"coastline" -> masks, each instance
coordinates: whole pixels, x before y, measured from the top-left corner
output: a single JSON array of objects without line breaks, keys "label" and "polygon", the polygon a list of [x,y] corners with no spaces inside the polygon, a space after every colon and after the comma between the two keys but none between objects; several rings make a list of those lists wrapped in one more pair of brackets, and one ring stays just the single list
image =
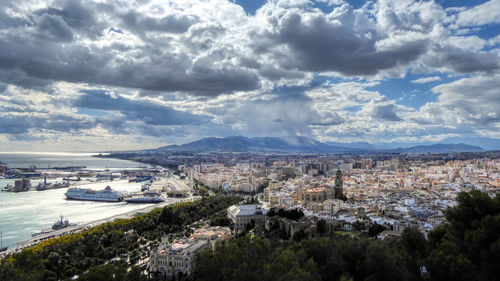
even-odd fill
[{"label": "coastline", "polygon": [[[106,180],[97,181],[82,177],[82,181],[71,181],[70,186],[43,190],[29,190],[25,192],[1,192],[5,195],[0,198],[2,219],[0,222],[4,236],[3,242],[11,248],[0,254],[11,253],[15,252],[53,236],[58,236],[81,231],[87,228],[121,218],[129,218],[135,215],[168,205],[195,200],[192,196],[181,198],[169,198],[164,194],[165,202],[154,204],[113,203],[84,201],[69,202],[64,197],[64,192],[70,187],[90,188],[96,190],[104,189],[106,185],[110,185],[113,189],[129,195],[140,193],[141,186],[139,182],[129,182],[130,177],[116,178],[112,181]],[[93,166],[102,165],[91,170],[94,173],[101,173],[109,168],[112,172],[125,171],[125,177],[132,168],[140,173],[147,172],[154,164],[140,162],[135,159],[128,159],[112,158],[107,155],[92,153],[91,157],[85,156],[83,164],[88,163],[89,159]],[[61,214],[71,221],[80,225],[70,227],[31,237],[32,234],[50,227],[54,213]],[[7,161],[16,162],[24,166],[30,163],[46,165],[47,162],[41,162],[36,155],[32,160],[23,156],[21,161],[17,161],[15,153],[9,153],[9,157],[5,157]],[[180,186],[189,192],[188,185],[175,176],[161,173],[158,175],[174,186]],[[57,156],[51,158],[51,154],[43,153],[51,160],[65,164],[71,164],[72,158],[67,152],[60,162]],[[117,163],[116,160],[125,161],[131,164],[120,167],[120,163],[114,166],[106,163]],[[64,171],[53,171],[61,175],[57,177],[58,181],[69,175]],[[34,186],[39,182],[43,182],[43,178],[31,179]],[[89,158],[105,160],[95,163]],[[50,182],[54,182],[56,178],[51,178]],[[22,155],[29,155],[32,153],[25,153]],[[136,174],[131,174],[132,179]],[[73,160],[79,164],[79,160]]]},{"label": "coastline", "polygon": [[93,221],[80,225],[68,227],[45,234],[38,235],[34,237],[19,241],[15,243],[17,246],[0,253],[0,259],[10,254],[16,253],[24,249],[37,245],[37,244],[52,238],[56,238],[71,234],[80,232],[102,224],[120,219],[129,219],[152,211],[167,206],[196,201],[200,199],[199,196],[190,196],[186,198],[168,198],[167,201],[153,205],[149,204],[141,208],[115,215],[106,218]]}]

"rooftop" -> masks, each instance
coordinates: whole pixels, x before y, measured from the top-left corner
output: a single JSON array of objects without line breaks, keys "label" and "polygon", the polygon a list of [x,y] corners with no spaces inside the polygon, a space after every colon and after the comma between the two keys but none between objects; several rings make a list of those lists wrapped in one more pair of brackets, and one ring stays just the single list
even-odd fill
[{"label": "rooftop", "polygon": [[180,240],[173,242],[175,243],[170,244],[164,249],[159,248],[159,253],[161,254],[165,254],[168,252],[175,252],[181,254],[188,252],[186,253],[193,253],[197,251],[199,249],[205,246],[208,242],[205,240],[187,239],[183,239],[185,240]]},{"label": "rooftop", "polygon": [[249,204],[247,205],[234,205],[228,208],[228,212],[232,213],[235,216],[251,216],[260,214],[265,215],[266,215],[268,210],[266,209],[262,209],[262,205],[260,204]]}]

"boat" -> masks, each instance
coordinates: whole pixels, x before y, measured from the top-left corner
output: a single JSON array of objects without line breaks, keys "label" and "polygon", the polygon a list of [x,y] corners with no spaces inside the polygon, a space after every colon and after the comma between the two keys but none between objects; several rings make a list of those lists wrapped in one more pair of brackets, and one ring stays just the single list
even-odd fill
[{"label": "boat", "polygon": [[52,226],[52,228],[43,230],[41,232],[35,233],[32,234],[32,237],[36,237],[36,236],[49,234],[55,231],[68,227],[78,225],[75,223],[68,223],[70,222],[66,219],[67,220],[63,220],[63,216],[61,214],[60,220],[56,220]]},{"label": "boat", "polygon": [[91,189],[77,188],[69,188],[65,194],[67,200],[72,200],[92,201],[109,202],[119,202],[123,201],[123,195],[117,191],[113,191],[109,185],[104,190],[96,191]]},{"label": "boat", "polygon": [[3,252],[7,250],[9,248],[7,247],[3,247],[3,234],[4,233],[0,232],[0,252]]},{"label": "boat", "polygon": [[43,174],[40,173],[34,172],[28,172],[26,173],[21,173],[21,177],[26,178],[35,177],[39,177]]},{"label": "boat", "polygon": [[57,230],[71,226],[76,226],[76,224],[74,223],[69,223],[69,221],[67,219],[63,221],[63,217],[61,214],[60,219],[60,220],[55,221],[52,227],[52,230]]},{"label": "boat", "polygon": [[145,196],[143,197],[136,197],[125,200],[128,203],[161,203],[165,201],[160,197],[149,197]]},{"label": "boat", "polygon": [[135,180],[137,181],[135,182],[141,182],[151,180],[153,179],[153,176],[145,175],[137,175]]}]

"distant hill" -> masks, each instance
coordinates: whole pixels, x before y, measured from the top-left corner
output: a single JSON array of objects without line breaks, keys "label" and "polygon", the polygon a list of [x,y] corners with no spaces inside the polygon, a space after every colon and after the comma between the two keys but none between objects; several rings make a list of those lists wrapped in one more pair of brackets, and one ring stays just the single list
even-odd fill
[{"label": "distant hill", "polygon": [[483,151],[482,147],[469,145],[461,143],[457,144],[445,144],[437,143],[439,144],[426,145],[422,145],[405,148],[392,149],[391,151],[398,153],[439,153],[460,152],[476,152]]},{"label": "distant hill", "polygon": [[261,137],[249,138],[241,136],[232,136],[223,138],[213,137],[204,138],[196,141],[180,145],[171,145],[158,148],[157,150],[166,151],[191,152],[252,152],[287,153],[384,153],[436,153],[459,152],[471,152],[484,151],[478,146],[473,146],[461,143],[457,144],[440,144],[422,145],[405,148],[389,149],[379,149],[368,143],[323,143],[311,138],[300,136],[278,137]]},{"label": "distant hill", "polygon": [[317,141],[311,138],[298,136],[288,137],[262,137],[250,138],[239,136],[232,136],[230,137],[218,138],[214,137],[204,138],[200,140],[185,144],[179,145],[171,145],[158,148],[158,150],[169,151],[204,152],[266,152],[289,153],[339,153],[351,151],[349,149],[329,145]]}]

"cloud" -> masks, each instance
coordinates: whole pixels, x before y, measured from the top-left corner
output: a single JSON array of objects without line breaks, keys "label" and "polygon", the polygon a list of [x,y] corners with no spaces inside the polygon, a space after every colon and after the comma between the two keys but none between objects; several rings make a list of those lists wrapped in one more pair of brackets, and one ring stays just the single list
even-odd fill
[{"label": "cloud", "polygon": [[[116,1],[51,0],[4,1],[0,10],[0,139],[23,142],[30,139],[57,143],[76,142],[77,136],[91,144],[107,145],[107,138],[127,147],[126,142],[149,145],[188,141],[207,136],[245,135],[252,136],[308,135],[323,140],[351,141],[368,140],[376,141],[438,139],[462,134],[496,136],[500,126],[498,104],[499,38],[489,35],[484,25],[498,24],[497,1],[489,1],[474,7],[444,8],[434,1],[387,0],[371,1],[356,9],[344,1],[287,1],[273,0],[266,3],[254,14],[247,14],[242,7],[228,0]],[[432,83],[432,93],[423,93],[412,100],[401,96],[412,91],[410,85]],[[416,84],[404,85],[394,78],[404,78]],[[459,79],[450,83],[440,80],[443,76]]]},{"label": "cloud", "polygon": [[10,3],[10,9],[17,9],[20,16],[14,17],[3,11],[6,32],[0,33],[0,80],[27,87],[44,87],[55,81],[138,89],[155,96],[179,92],[202,96],[213,96],[241,91],[268,90],[277,85],[304,85],[311,81],[314,72],[335,76],[372,77],[376,75],[403,76],[411,66],[420,64],[445,71],[469,72],[498,70],[498,55],[494,52],[459,48],[458,37],[450,37],[442,23],[452,22],[453,17],[435,2],[384,1],[368,4],[357,10],[348,4],[337,6],[329,13],[324,13],[308,1],[270,1],[258,10],[255,16],[247,15],[240,6],[228,1],[201,2],[193,0],[160,4],[155,1],[132,3],[128,1],[111,2],[58,0],[53,2],[22,6]]},{"label": "cloud", "polygon": [[430,110],[436,107],[441,108],[438,112],[444,115],[448,122],[465,123],[470,123],[478,125],[497,124],[500,120],[500,102],[499,98],[500,92],[499,74],[488,76],[479,76],[468,78],[464,78],[450,83],[438,85],[431,90],[439,95],[438,102],[427,104],[424,110]]},{"label": "cloud", "polygon": [[372,102],[372,103],[366,105],[364,109],[363,109],[369,117],[376,119],[384,120],[389,121],[401,121],[401,119],[394,111],[397,107],[393,104],[388,103],[376,104]]},{"label": "cloud", "polygon": [[186,112],[176,110],[160,104],[145,100],[134,100],[127,98],[102,91],[90,90],[86,90],[83,95],[76,99],[74,106],[83,108],[87,108],[108,111],[118,111],[124,116],[127,121],[142,121],[146,124],[155,125],[201,125],[210,122],[209,118],[205,116],[197,115]]},{"label": "cloud", "polygon": [[433,76],[429,77],[425,77],[417,79],[411,81],[412,83],[423,84],[433,82],[441,81],[441,77],[437,76]]},{"label": "cloud", "polygon": [[62,41],[69,42],[73,40],[75,35],[70,27],[60,16],[51,14],[44,14],[35,20],[37,20],[36,24],[41,32],[38,35],[45,39],[52,40],[58,40]]},{"label": "cloud", "polygon": [[[0,80],[28,87],[36,82],[48,84],[55,81],[62,81],[170,92],[182,91],[198,95],[217,95],[230,92],[254,90],[260,88],[260,82],[255,71],[239,65],[214,50],[196,50],[195,54],[186,52],[191,46],[183,46],[186,42],[182,36],[168,37],[170,33],[186,33],[191,26],[200,21],[199,17],[182,14],[180,10],[172,10],[170,14],[159,17],[137,11],[131,7],[125,13],[116,5],[93,2],[67,1],[55,1],[53,5],[30,11],[28,24],[20,25],[14,21],[10,22],[10,31],[0,33]],[[25,78],[11,80],[14,72]],[[155,33],[150,36],[143,36],[148,33]],[[125,1],[124,6],[130,6]],[[106,32],[112,29],[116,32]]]},{"label": "cloud", "polygon": [[121,22],[124,27],[138,34],[151,32],[174,33],[185,33],[198,19],[194,16],[171,13],[160,17],[153,17],[140,13],[135,10],[130,10],[121,16]]},{"label": "cloud", "polygon": [[267,39],[256,45],[255,53],[264,50],[272,54],[275,61],[285,69],[296,69],[316,72],[333,71],[350,76],[376,75],[379,71],[406,64],[416,59],[426,51],[428,43],[426,38],[419,36],[407,36],[400,34],[390,37],[379,33],[376,28],[376,23],[371,20],[368,15],[358,11],[354,11],[350,5],[346,4],[336,8],[329,14],[324,14],[317,10],[304,10],[297,7],[286,9],[280,7],[280,2],[267,4],[257,12],[257,16],[262,18],[261,22],[267,22],[268,24],[265,29],[255,34],[255,39],[262,37]]},{"label": "cloud", "polygon": [[311,99],[303,94],[298,92],[294,94],[287,93],[266,95],[258,99],[250,100],[243,102],[238,102],[233,105],[231,109],[226,112],[220,120],[223,124],[230,125],[241,132],[245,135],[254,136],[277,136],[300,135],[312,135],[312,127],[321,127],[339,124],[345,121],[338,113],[331,111],[319,111],[315,108]]},{"label": "cloud", "polygon": [[491,72],[498,69],[500,65],[498,55],[491,52],[473,52],[453,46],[447,45],[442,46],[435,45],[428,55],[423,58],[423,63],[436,70],[449,71],[453,71],[461,73],[482,72]]},{"label": "cloud", "polygon": [[458,13],[456,23],[461,26],[474,26],[483,25],[487,24],[500,23],[500,0],[491,0],[476,6],[470,9],[465,10]]},{"label": "cloud", "polygon": [[48,130],[60,132],[68,132],[91,128],[96,125],[95,121],[91,119],[81,118],[77,118],[65,115],[35,115],[33,114],[25,115],[8,116],[0,116],[0,134],[22,134],[27,133],[31,130],[37,131],[44,130]]}]

